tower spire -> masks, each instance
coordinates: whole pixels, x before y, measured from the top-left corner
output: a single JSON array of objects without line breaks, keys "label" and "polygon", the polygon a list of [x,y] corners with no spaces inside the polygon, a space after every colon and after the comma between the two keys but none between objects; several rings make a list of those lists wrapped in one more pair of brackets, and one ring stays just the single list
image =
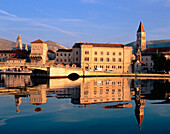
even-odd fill
[{"label": "tower spire", "polygon": [[21,38],[20,33],[17,38],[17,40],[21,40]]},{"label": "tower spire", "polygon": [[28,51],[28,47],[26,42],[25,45],[25,50]]},{"label": "tower spire", "polygon": [[140,61],[141,57],[141,53],[145,50],[146,50],[146,40],[145,35],[146,37],[145,31],[142,20],[141,19],[139,27],[137,31],[137,38],[135,52],[134,52],[136,55],[136,59],[137,57]]},{"label": "tower spire", "polygon": [[22,50],[22,40],[20,34],[19,34],[17,38],[16,45],[16,49],[18,50]]},{"label": "tower spire", "polygon": [[142,20],[141,21],[137,32],[145,32]]}]

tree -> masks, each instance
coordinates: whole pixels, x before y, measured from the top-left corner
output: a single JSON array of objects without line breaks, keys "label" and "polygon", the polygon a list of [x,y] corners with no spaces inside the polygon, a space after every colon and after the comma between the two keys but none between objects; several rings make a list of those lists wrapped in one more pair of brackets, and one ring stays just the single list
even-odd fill
[{"label": "tree", "polygon": [[166,71],[170,71],[170,59],[166,60],[166,62],[165,67]]},{"label": "tree", "polygon": [[165,56],[161,53],[156,53],[152,54],[152,59],[154,63],[153,69],[156,71],[159,71],[167,69],[165,68],[166,66],[166,60]]}]

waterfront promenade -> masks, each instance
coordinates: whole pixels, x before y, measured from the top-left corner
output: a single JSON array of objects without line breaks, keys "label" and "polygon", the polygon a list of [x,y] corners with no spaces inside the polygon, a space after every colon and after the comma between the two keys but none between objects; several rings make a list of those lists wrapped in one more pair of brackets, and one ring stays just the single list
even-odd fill
[{"label": "waterfront promenade", "polygon": [[53,65],[50,66],[46,65],[39,65],[27,63],[20,63],[22,64],[16,63],[0,63],[0,70],[7,69],[22,69],[31,70],[33,71],[32,76],[39,77],[59,78],[63,78],[65,77],[78,75],[76,76],[81,77],[168,77],[169,79],[170,75],[170,74],[149,74],[125,73],[120,73],[122,74],[111,72],[104,72],[89,70],[84,70],[80,68],[76,67],[66,67],[64,66],[60,67]]}]

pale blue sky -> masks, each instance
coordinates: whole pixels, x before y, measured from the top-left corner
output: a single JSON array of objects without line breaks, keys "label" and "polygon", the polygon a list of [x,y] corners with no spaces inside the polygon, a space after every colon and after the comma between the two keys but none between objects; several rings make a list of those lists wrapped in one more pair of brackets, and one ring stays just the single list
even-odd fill
[{"label": "pale blue sky", "polygon": [[144,20],[143,21],[147,36],[147,40],[166,39],[170,39],[170,0],[0,0],[0,38],[2,38],[14,41],[16,40],[18,34],[20,33],[24,44],[26,41],[29,45],[30,42],[39,38],[45,41],[50,40],[57,42],[70,48],[75,42],[100,42],[123,43],[127,43],[136,40],[136,32],[139,25],[140,20]]}]

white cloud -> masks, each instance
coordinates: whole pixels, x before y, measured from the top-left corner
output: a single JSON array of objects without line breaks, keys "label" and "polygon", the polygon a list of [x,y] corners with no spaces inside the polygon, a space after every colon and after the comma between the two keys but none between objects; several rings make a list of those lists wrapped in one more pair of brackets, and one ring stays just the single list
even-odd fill
[{"label": "white cloud", "polygon": [[60,19],[61,21],[72,22],[83,22],[83,20],[79,19],[62,19],[64,18]]},{"label": "white cloud", "polygon": [[[8,16],[0,16],[0,20],[1,19],[12,21],[25,21],[30,24],[32,25],[41,26],[53,29],[58,31],[62,33],[64,33],[68,35],[74,36],[75,37],[80,38],[80,36],[75,33],[68,31],[62,29],[57,27],[46,24],[45,24],[35,21],[37,19],[30,18],[26,18],[18,17],[15,15],[14,15],[2,10],[0,10],[0,13],[7,15]],[[83,20],[77,19],[63,19],[63,21],[79,21],[79,22]]]},{"label": "white cloud", "polygon": [[0,13],[8,16],[15,17],[17,16],[13,14],[12,14],[0,9]]},{"label": "white cloud", "polygon": [[147,1],[158,4],[163,5],[165,7],[170,7],[170,0],[147,0]]},{"label": "white cloud", "polygon": [[82,2],[93,3],[97,2],[97,0],[81,0]]},{"label": "white cloud", "polygon": [[166,27],[164,28],[160,28],[151,30],[150,32],[152,33],[155,32],[153,33],[158,32],[156,33],[163,32],[170,32],[170,27]]},{"label": "white cloud", "polygon": [[79,38],[80,38],[80,36],[72,32],[61,29],[57,27],[46,24],[36,22],[35,24],[34,22],[35,25],[49,28],[53,29],[66,34],[69,35]]}]

